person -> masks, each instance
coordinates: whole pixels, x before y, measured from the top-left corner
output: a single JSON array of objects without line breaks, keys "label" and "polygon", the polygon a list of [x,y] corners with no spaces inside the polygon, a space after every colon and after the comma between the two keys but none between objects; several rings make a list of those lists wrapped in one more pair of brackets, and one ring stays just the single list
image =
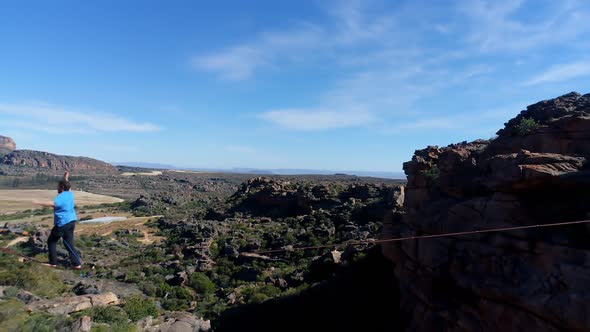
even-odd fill
[{"label": "person", "polygon": [[48,239],[49,262],[46,266],[57,267],[57,250],[56,245],[60,238],[62,239],[65,247],[69,254],[72,268],[78,270],[82,269],[82,263],[78,255],[74,246],[74,236],[75,224],[77,220],[77,215],[75,210],[74,195],[70,190],[71,186],[69,179],[69,172],[65,172],[63,180],[59,181],[57,188],[58,193],[53,202],[46,203],[42,202],[34,202],[42,206],[54,208],[54,226]]}]

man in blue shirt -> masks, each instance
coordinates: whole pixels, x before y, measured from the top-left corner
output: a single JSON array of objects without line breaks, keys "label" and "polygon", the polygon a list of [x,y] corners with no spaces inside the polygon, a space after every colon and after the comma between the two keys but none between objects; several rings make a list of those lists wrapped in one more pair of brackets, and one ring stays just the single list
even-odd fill
[{"label": "man in blue shirt", "polygon": [[71,191],[71,185],[69,181],[69,172],[66,172],[63,180],[58,183],[58,194],[52,203],[39,203],[40,205],[54,208],[54,226],[48,239],[49,261],[49,266],[53,267],[57,267],[57,254],[56,245],[60,238],[62,238],[65,246],[69,253],[71,262],[74,269],[82,269],[81,262],[74,246],[74,237],[75,223],[77,220],[77,216],[75,209],[74,197]]}]

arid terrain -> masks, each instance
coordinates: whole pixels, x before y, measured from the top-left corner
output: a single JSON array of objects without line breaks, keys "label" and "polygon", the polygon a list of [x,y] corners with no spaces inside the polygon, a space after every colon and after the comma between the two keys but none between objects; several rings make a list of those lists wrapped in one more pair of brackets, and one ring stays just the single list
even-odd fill
[{"label": "arid terrain", "polygon": [[[76,245],[86,265],[82,273],[90,273],[91,278],[75,277],[61,271],[44,271],[72,286],[48,297],[57,299],[91,292],[103,294],[111,292],[124,302],[141,294],[146,298],[147,309],[156,308],[161,318],[137,323],[147,325],[157,330],[187,319],[194,328],[206,330],[226,309],[301,292],[314,284],[341,272],[338,264],[358,260],[370,246],[351,248],[345,253],[346,246],[340,246],[331,262],[325,255],[331,250],[281,254],[274,258],[251,253],[256,251],[324,243],[342,244],[348,241],[376,239],[381,231],[380,222],[386,212],[398,204],[401,181],[340,175],[336,176],[284,176],[254,177],[250,174],[230,174],[184,171],[155,170],[126,167],[90,174],[84,159],[71,159],[82,172],[71,175],[80,223],[76,227]],[[0,191],[0,200],[5,228],[0,245],[43,261],[47,260],[46,242],[53,220],[50,209],[37,209],[31,204],[32,200],[51,200],[55,193],[55,183],[65,169],[59,168],[4,165],[4,189]],[[81,314],[64,309],[64,325],[78,324],[76,319],[85,313],[94,321],[93,326],[103,324],[115,330],[135,326],[135,322],[113,322],[97,316],[102,309],[88,309]],[[124,217],[129,219],[108,223],[87,223],[85,221],[103,217]],[[29,325],[31,319],[5,322],[3,326]],[[61,264],[67,265],[67,253],[60,247]],[[50,155],[51,164],[64,165],[58,156]],[[21,262],[23,269],[40,267]],[[11,261],[17,257],[4,255],[4,259]],[[77,291],[81,288],[90,287],[89,291]],[[46,325],[56,323],[41,319]],[[30,306],[38,302],[24,301]],[[10,310],[20,310],[18,305]]]}]

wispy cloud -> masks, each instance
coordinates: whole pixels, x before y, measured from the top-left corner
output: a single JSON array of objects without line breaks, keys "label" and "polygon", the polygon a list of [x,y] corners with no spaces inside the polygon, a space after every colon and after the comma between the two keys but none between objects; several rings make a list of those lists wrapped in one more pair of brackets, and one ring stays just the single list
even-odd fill
[{"label": "wispy cloud", "polygon": [[113,114],[105,113],[94,113],[72,110],[53,105],[43,104],[12,104],[0,103],[0,114],[3,114],[3,124],[36,131],[56,134],[65,133],[116,132],[153,132],[161,130],[159,126],[146,122],[139,122],[124,118]]},{"label": "wispy cloud", "polygon": [[[535,1],[517,0],[460,0],[459,5],[459,10],[470,19],[470,26],[467,40],[476,45],[482,52],[519,51],[535,48],[540,48],[570,41],[587,33],[590,29],[587,24],[588,14],[579,10],[580,1],[576,0],[551,1],[539,0]],[[529,22],[519,19],[521,11],[531,12],[545,8],[540,18]]]},{"label": "wispy cloud", "polygon": [[267,57],[259,48],[248,46],[239,46],[220,53],[197,57],[192,60],[192,64],[196,68],[203,70],[219,73],[222,78],[232,80],[241,80],[250,78],[256,69],[269,63]]},{"label": "wispy cloud", "polygon": [[369,112],[362,110],[339,112],[327,110],[315,109],[286,109],[284,110],[276,110],[267,112],[261,115],[262,118],[284,128],[298,130],[316,130],[363,126],[375,120],[374,116]]},{"label": "wispy cloud", "polygon": [[451,28],[449,25],[441,24],[435,24],[434,26],[433,24],[433,29],[438,32],[442,34],[447,34],[451,32]]},{"label": "wispy cloud", "polygon": [[326,40],[326,32],[320,27],[307,23],[302,23],[291,30],[279,32],[274,31],[264,32],[256,39],[250,42],[237,45],[221,51],[209,54],[196,56],[191,59],[191,63],[195,69],[212,72],[220,75],[221,78],[231,80],[244,80],[250,78],[258,69],[274,66],[276,62],[282,59],[295,60],[299,59],[303,53],[320,47]]},{"label": "wispy cloud", "polygon": [[403,123],[398,126],[397,129],[406,130],[408,129],[412,130],[439,129],[452,129],[460,127],[460,123],[457,122],[452,119],[446,118],[439,118],[437,119],[423,119],[417,120],[413,122]]},{"label": "wispy cloud", "polygon": [[579,77],[590,76],[590,61],[581,61],[576,63],[556,65],[550,68],[544,72],[532,78],[523,84],[529,86],[540,84],[559,82]]},{"label": "wispy cloud", "polygon": [[476,117],[473,113],[462,112],[444,116],[439,116],[417,117],[409,121],[407,120],[395,126],[387,128],[384,133],[392,134],[418,131],[418,132],[436,130],[446,131],[457,130],[468,131],[479,130],[482,132],[490,132],[490,128],[497,130],[497,126],[490,126],[490,123],[500,124],[515,116],[526,107],[527,103],[523,102],[509,104],[496,108],[479,110]]},{"label": "wispy cloud", "polygon": [[385,35],[393,36],[391,32],[396,22],[395,15],[386,14],[368,19],[363,13],[363,3],[355,0],[331,1],[327,14],[333,19],[327,23],[319,24],[306,21],[301,21],[295,24],[289,29],[281,31],[270,30],[261,33],[250,41],[242,43],[208,54],[199,54],[191,59],[192,66],[198,70],[211,72],[219,75],[222,79],[235,80],[243,80],[251,78],[257,71],[266,68],[276,68],[283,63],[292,63],[303,62],[325,56],[332,57],[342,51],[354,49],[359,42],[370,43],[382,43]]},{"label": "wispy cloud", "polygon": [[[248,42],[240,43],[210,54],[196,56],[193,60],[194,68],[211,72],[225,79],[246,80],[266,69],[280,71],[283,66],[299,63],[316,65],[321,64],[340,74],[327,88],[317,92],[316,102],[303,106],[278,105],[273,109],[262,113],[259,118],[286,129],[299,130],[318,130],[351,127],[368,127],[388,121],[389,127],[401,130],[453,129],[458,126],[443,115],[421,110],[421,103],[459,87],[469,89],[480,84],[487,84],[497,71],[506,69],[505,59],[490,61],[490,54],[521,58],[537,48],[568,45],[586,32],[590,32],[588,8],[581,8],[580,0],[566,0],[558,2],[543,0],[543,7],[531,0],[455,0],[449,5],[436,5],[426,1],[406,2],[381,10],[373,6],[377,2],[353,0],[331,1],[324,8],[327,20],[319,22],[300,22],[285,30],[270,30],[256,35]],[[407,121],[415,113],[430,113],[431,120]],[[572,78],[573,67],[548,73]],[[552,74],[530,80],[536,84],[548,80]]]}]

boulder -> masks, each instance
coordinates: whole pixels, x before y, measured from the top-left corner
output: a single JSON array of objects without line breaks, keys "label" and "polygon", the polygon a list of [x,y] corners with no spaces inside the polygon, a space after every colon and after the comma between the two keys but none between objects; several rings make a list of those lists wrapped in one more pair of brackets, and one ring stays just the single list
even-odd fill
[{"label": "boulder", "polygon": [[91,318],[87,316],[83,316],[75,321],[74,322],[71,327],[71,332],[89,332],[91,331],[92,323]]},{"label": "boulder", "polygon": [[67,297],[50,300],[43,300],[29,304],[26,308],[29,312],[38,311],[45,311],[54,315],[67,315],[76,312],[95,307],[118,305],[119,301],[118,297],[113,293],[109,293],[94,295],[87,295],[72,297]]},{"label": "boulder", "polygon": [[88,284],[88,283],[84,281],[77,283],[72,290],[72,292],[79,296],[84,295],[93,295],[100,294],[101,292],[98,285],[92,284]]},{"label": "boulder", "polygon": [[167,312],[156,321],[149,317],[137,323],[138,331],[153,332],[206,332],[211,331],[211,322],[207,320],[203,320],[191,314],[184,312]]}]

